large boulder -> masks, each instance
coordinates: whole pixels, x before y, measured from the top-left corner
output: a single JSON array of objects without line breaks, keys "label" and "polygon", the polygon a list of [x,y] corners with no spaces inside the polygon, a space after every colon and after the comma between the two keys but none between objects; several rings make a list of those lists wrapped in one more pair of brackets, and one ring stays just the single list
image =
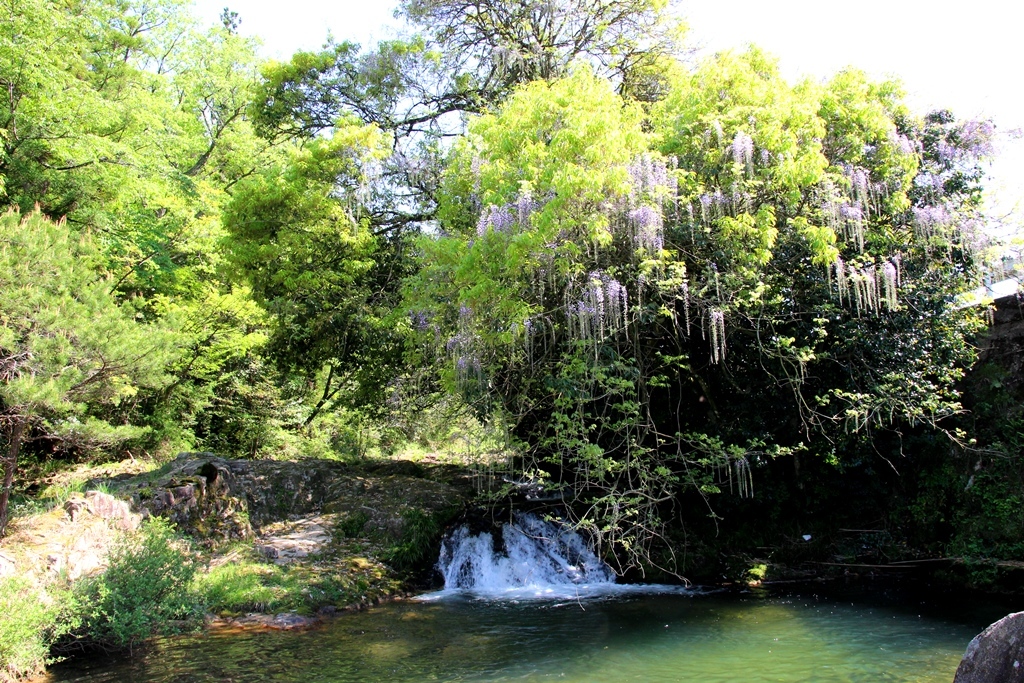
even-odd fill
[{"label": "large boulder", "polygon": [[248,473],[246,463],[218,458],[208,453],[187,453],[181,455],[167,467],[168,471],[154,481],[140,480],[132,493],[137,506],[147,515],[157,515],[169,519],[179,528],[204,541],[214,544],[219,542],[252,538],[254,534],[250,518],[245,478]]},{"label": "large boulder", "polygon": [[993,624],[971,641],[956,673],[954,683],[1024,683],[1024,612],[1018,612],[1007,616]]},{"label": "large boulder", "polygon": [[140,517],[131,511],[131,507],[127,501],[121,500],[105,492],[90,490],[85,493],[84,497],[76,496],[69,498],[64,505],[64,510],[73,523],[80,522],[87,513],[97,518],[108,520],[117,528],[123,531],[135,530],[139,525]]},{"label": "large boulder", "polygon": [[304,519],[313,524],[322,514],[330,518],[329,529],[273,530],[281,544],[263,544],[262,553],[282,562],[322,546],[325,537],[372,538],[392,549],[390,560],[397,565],[420,564],[421,555],[434,553],[444,526],[458,513],[468,498],[456,474],[442,468],[422,467],[414,463],[395,461],[349,463],[323,460],[283,461],[256,461],[223,459],[208,453],[184,453],[159,471],[128,482],[127,487],[139,509],[145,514],[164,516],[204,544],[214,547],[225,541],[267,536],[265,531],[276,524]]}]

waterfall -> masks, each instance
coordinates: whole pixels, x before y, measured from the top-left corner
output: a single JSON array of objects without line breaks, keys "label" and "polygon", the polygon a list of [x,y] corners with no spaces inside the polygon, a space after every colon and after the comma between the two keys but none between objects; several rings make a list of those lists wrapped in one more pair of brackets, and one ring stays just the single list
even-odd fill
[{"label": "waterfall", "polygon": [[467,526],[458,527],[444,540],[437,566],[445,581],[444,593],[465,592],[488,597],[569,597],[607,592],[615,587],[615,573],[595,555],[584,538],[569,528],[528,513],[517,513],[512,522],[501,527],[501,544],[499,550],[491,533],[472,534]]}]

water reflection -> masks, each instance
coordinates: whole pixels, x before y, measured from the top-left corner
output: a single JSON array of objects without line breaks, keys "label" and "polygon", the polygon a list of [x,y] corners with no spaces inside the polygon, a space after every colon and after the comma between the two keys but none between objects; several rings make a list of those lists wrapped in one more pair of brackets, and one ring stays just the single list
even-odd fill
[{"label": "water reflection", "polygon": [[304,633],[270,632],[219,633],[163,640],[136,659],[55,668],[46,681],[192,683],[218,682],[307,681],[328,683],[434,681],[496,682],[501,681],[689,681],[711,683],[787,681],[898,682],[950,681],[967,642],[990,620],[991,612],[982,618],[941,618],[886,601],[871,603],[805,595],[691,595],[670,594],[572,602],[487,602],[466,597],[436,601],[401,603],[342,617],[320,629]]}]

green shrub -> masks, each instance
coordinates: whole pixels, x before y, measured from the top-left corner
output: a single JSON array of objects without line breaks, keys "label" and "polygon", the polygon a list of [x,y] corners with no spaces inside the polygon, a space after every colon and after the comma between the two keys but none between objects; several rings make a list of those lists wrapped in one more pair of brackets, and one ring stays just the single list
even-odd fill
[{"label": "green shrub", "polygon": [[202,610],[200,601],[190,588],[197,568],[194,557],[165,520],[155,518],[148,521],[140,531],[127,535],[111,549],[108,569],[98,577],[84,580],[76,586],[76,595],[81,613],[81,623],[75,634],[81,643],[110,650],[129,649],[146,638],[193,628],[198,625]]},{"label": "green shrub", "polygon": [[14,680],[40,671],[50,661],[49,648],[59,629],[57,625],[59,611],[54,600],[43,590],[21,576],[0,579],[0,634],[0,680]]},{"label": "green shrub", "polygon": [[402,512],[403,528],[400,538],[387,549],[382,559],[397,571],[408,572],[420,569],[431,562],[437,551],[438,542],[446,524],[454,517],[456,509],[452,508],[432,514],[420,510],[412,509]]}]

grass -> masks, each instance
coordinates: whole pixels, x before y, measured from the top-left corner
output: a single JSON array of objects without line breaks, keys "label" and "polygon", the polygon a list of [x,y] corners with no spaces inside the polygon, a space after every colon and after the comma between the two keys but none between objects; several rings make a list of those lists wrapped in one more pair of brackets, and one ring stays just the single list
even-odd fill
[{"label": "grass", "polygon": [[239,546],[226,557],[195,579],[194,590],[202,596],[208,610],[221,616],[231,617],[250,612],[274,613],[289,612],[310,615],[326,605],[345,606],[367,602],[394,593],[401,584],[388,576],[386,568],[358,554],[362,548],[357,541],[351,541],[326,552],[314,562],[281,566],[267,561],[250,548]]}]

